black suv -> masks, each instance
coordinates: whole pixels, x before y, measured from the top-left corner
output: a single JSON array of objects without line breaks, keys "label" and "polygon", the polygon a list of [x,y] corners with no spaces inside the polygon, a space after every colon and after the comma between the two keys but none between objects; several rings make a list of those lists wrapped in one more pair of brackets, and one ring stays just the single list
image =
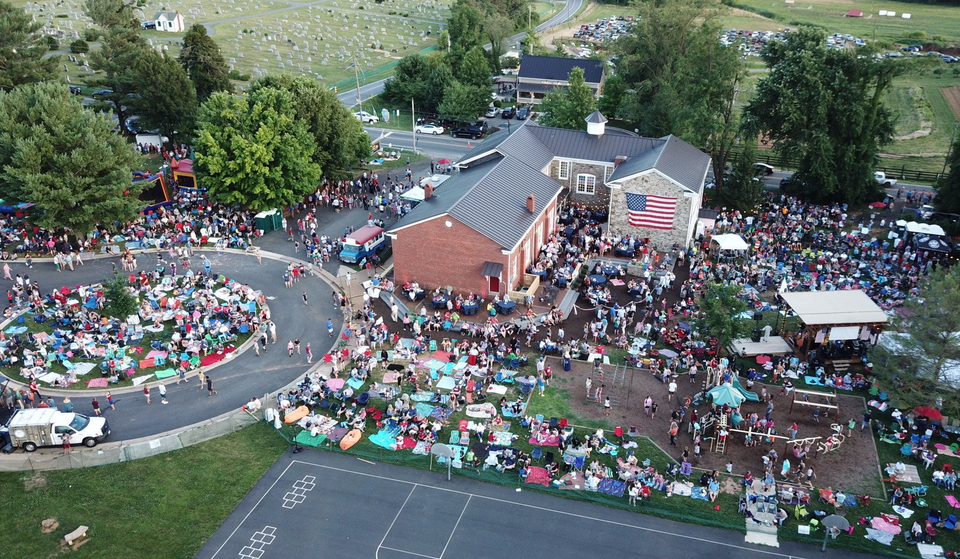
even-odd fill
[{"label": "black suv", "polygon": [[502,109],[501,116],[502,119],[512,119],[516,114],[516,107],[512,106],[508,107]]},{"label": "black suv", "polygon": [[526,107],[522,107],[517,111],[516,118],[518,120],[523,120],[527,119],[530,113],[530,109]]},{"label": "black suv", "polygon": [[452,131],[451,134],[454,137],[469,137],[473,139],[477,139],[487,132],[487,126],[484,121],[480,121],[472,125],[468,125],[460,127]]}]

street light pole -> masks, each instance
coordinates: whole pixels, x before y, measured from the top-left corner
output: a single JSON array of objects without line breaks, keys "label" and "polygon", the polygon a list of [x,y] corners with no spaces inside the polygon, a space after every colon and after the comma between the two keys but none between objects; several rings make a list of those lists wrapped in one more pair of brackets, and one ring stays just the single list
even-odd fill
[{"label": "street light pole", "polygon": [[417,154],[416,141],[417,140],[416,133],[416,128],[415,109],[414,98],[411,98],[411,116],[412,122],[413,144],[413,151],[415,155]]}]

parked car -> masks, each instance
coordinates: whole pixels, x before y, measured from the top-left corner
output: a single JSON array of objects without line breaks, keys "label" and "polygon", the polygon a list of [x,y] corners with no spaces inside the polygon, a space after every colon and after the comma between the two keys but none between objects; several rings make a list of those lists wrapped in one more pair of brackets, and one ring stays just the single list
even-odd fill
[{"label": "parked car", "polygon": [[528,117],[530,113],[530,109],[526,107],[522,107],[517,111],[516,118],[518,120],[524,120]]},{"label": "parked car", "polygon": [[755,165],[755,169],[757,173],[767,176],[772,175],[775,171],[774,167],[770,165],[764,163],[756,162]]},{"label": "parked car", "polygon": [[354,116],[364,124],[379,123],[379,117],[365,111],[354,112]]},{"label": "parked car", "polygon": [[493,118],[497,116],[500,112],[500,109],[496,107],[489,107],[484,116],[487,118]]},{"label": "parked car", "polygon": [[463,126],[452,131],[451,134],[454,137],[469,137],[473,139],[479,139],[487,130],[486,122],[478,121],[476,124]]},{"label": "parked car", "polygon": [[515,116],[517,111],[516,107],[512,106],[508,107],[502,109],[501,116],[502,119],[511,119]]},{"label": "parked car", "polygon": [[154,21],[143,21],[141,25],[143,29],[151,30],[156,29],[156,22]]},{"label": "parked car", "polygon": [[74,95],[79,95],[83,92],[79,86],[70,85],[69,88],[70,93]]},{"label": "parked car", "polygon": [[96,91],[92,94],[93,98],[101,98],[109,96],[113,94],[113,91],[108,89],[104,89]]},{"label": "parked car", "polygon": [[884,172],[880,171],[875,171],[875,179],[878,184],[886,188],[892,187],[896,185],[898,181],[897,179],[892,177],[886,176]]},{"label": "parked car", "polygon": [[416,133],[421,133],[437,135],[443,134],[445,130],[443,127],[432,124],[423,124],[415,127]]}]

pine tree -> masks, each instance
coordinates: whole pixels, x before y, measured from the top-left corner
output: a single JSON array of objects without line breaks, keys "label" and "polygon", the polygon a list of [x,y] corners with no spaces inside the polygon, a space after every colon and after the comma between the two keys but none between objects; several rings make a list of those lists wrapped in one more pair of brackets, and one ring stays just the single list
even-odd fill
[{"label": "pine tree", "polygon": [[201,102],[207,99],[214,92],[220,91],[233,92],[233,86],[229,78],[229,69],[218,45],[207,33],[206,28],[200,24],[195,24],[188,29],[183,39],[183,46],[180,54],[179,61],[186,71],[196,90],[196,95]]},{"label": "pine tree", "polygon": [[48,49],[42,35],[36,32],[43,26],[41,22],[34,22],[31,17],[23,8],[17,7],[4,0],[0,0],[0,90],[9,90],[19,85],[55,79],[59,57],[42,58]]},{"label": "pine tree", "polygon": [[130,291],[127,286],[127,281],[116,272],[112,278],[103,282],[104,293],[104,297],[106,301],[104,305],[104,311],[107,316],[115,317],[122,320],[137,313],[138,304],[137,300]]}]

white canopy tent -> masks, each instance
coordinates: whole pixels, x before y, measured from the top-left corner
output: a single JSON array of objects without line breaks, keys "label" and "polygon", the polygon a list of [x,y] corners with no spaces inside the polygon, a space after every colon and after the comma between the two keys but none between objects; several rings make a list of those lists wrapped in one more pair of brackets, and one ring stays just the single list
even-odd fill
[{"label": "white canopy tent", "polygon": [[421,202],[425,199],[425,189],[419,186],[416,186],[401,194],[400,198],[405,200]]},{"label": "white canopy tent", "polygon": [[745,240],[738,234],[720,234],[712,237],[711,244],[715,243],[720,250],[725,250],[744,251],[749,249],[749,246]]},{"label": "white canopy tent", "polygon": [[907,232],[915,234],[923,234],[939,236],[945,236],[945,232],[940,225],[925,223],[919,223],[915,221],[907,222],[904,220],[899,220],[896,224],[901,227],[905,228]]},{"label": "white canopy tent", "polygon": [[779,293],[784,301],[799,317],[806,326],[850,326],[868,324],[884,324],[888,322],[888,316],[863,290],[840,290],[838,291],[791,292]]}]

